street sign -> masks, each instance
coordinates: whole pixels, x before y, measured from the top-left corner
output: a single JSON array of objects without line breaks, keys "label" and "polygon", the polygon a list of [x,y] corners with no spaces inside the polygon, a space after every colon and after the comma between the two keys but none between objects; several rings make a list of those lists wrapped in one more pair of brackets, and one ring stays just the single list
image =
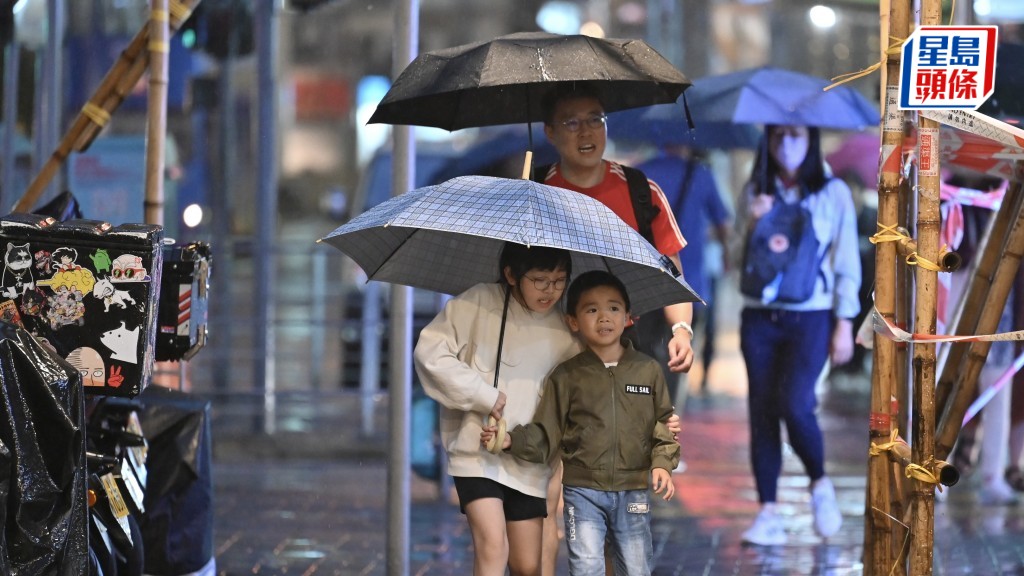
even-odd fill
[{"label": "street sign", "polygon": [[901,62],[900,109],[977,109],[992,93],[994,85],[997,33],[997,26],[922,26],[915,30],[903,45]]}]

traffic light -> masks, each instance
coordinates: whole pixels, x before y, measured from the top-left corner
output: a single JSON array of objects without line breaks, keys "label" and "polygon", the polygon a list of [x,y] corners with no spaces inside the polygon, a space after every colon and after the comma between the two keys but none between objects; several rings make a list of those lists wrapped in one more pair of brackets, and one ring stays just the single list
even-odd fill
[{"label": "traffic light", "polygon": [[238,0],[205,1],[197,6],[178,32],[181,36],[182,44],[187,48],[200,49],[219,59],[226,59],[228,55],[243,56],[252,52],[254,48],[253,15],[250,3]]}]

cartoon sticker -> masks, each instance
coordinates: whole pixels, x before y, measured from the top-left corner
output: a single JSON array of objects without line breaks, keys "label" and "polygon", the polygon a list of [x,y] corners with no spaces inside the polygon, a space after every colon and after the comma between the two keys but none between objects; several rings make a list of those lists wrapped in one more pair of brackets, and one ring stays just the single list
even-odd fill
[{"label": "cartoon sticker", "polygon": [[46,250],[38,250],[34,255],[36,271],[45,276],[49,275],[53,272],[52,263],[51,252]]},{"label": "cartoon sticker", "polygon": [[82,377],[83,386],[104,386],[106,379],[106,372],[102,357],[95,349],[88,347],[80,347],[75,349],[67,356],[66,360],[79,371]]},{"label": "cartoon sticker", "polygon": [[51,259],[53,264],[58,270],[67,271],[77,270],[83,268],[76,262],[78,254],[76,249],[69,247],[60,247],[53,251],[51,255]]},{"label": "cartoon sticker", "polygon": [[111,359],[137,364],[137,347],[141,328],[137,327],[131,330],[127,330],[125,322],[122,321],[119,328],[103,332],[100,339],[103,344],[113,352]]},{"label": "cartoon sticker", "polygon": [[109,272],[111,267],[111,260],[106,249],[97,249],[93,254],[89,255],[97,272]]},{"label": "cartoon sticker", "polygon": [[123,282],[147,282],[151,280],[140,256],[129,254],[122,254],[112,261],[111,280],[116,283]]},{"label": "cartoon sticker", "polygon": [[21,295],[27,290],[34,288],[35,284],[32,274],[33,259],[28,243],[18,245],[8,242],[4,258],[4,268],[0,282],[0,294],[10,298],[16,298]]},{"label": "cartoon sticker", "polygon": [[51,278],[37,281],[36,285],[49,287],[56,292],[61,288],[66,288],[78,291],[83,294],[87,294],[91,292],[96,281],[91,271],[87,269],[79,267],[78,269],[72,270],[57,270]]},{"label": "cartoon sticker", "polygon": [[0,320],[24,328],[17,306],[13,300],[6,300],[0,303]]},{"label": "cartoon sticker", "polygon": [[116,289],[110,279],[104,278],[97,280],[94,286],[93,295],[104,302],[104,311],[108,312],[112,304],[118,306],[122,309],[127,309],[127,303],[135,304],[135,300],[130,295],[127,291]]},{"label": "cartoon sticker", "polygon": [[65,286],[59,286],[54,295],[47,298],[47,308],[44,314],[45,319],[49,322],[51,329],[55,331],[64,326],[75,324],[84,325],[85,306],[83,302],[84,295],[81,291]]}]

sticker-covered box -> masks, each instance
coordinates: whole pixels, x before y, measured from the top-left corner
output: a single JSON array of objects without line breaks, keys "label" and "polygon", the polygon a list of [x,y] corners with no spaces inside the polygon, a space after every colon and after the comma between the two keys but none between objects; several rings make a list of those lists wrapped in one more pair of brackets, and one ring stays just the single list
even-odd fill
[{"label": "sticker-covered box", "polygon": [[139,393],[150,381],[153,366],[157,302],[160,288],[162,227],[148,224],[124,224],[116,226],[101,221],[80,219],[58,222],[49,217],[16,213],[0,218],[0,248],[3,252],[3,263],[0,272],[0,319],[21,324],[31,333],[51,346],[81,372],[85,393],[92,394],[131,397]]}]

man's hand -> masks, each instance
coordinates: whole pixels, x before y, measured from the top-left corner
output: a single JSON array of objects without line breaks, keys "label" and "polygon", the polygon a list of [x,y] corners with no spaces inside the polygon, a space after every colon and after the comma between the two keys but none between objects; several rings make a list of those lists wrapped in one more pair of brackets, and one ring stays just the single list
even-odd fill
[{"label": "man's hand", "polygon": [[675,439],[678,441],[678,434],[682,432],[681,423],[681,417],[677,414],[673,413],[666,422],[666,426]]},{"label": "man's hand", "polygon": [[668,352],[669,356],[668,365],[670,371],[678,373],[681,372],[688,372],[693,362],[693,353],[691,340],[688,331],[680,329],[675,331],[668,343]]},{"label": "man's hand", "polygon": [[832,335],[830,346],[830,356],[833,366],[838,366],[847,363],[852,359],[854,347],[852,324],[851,320],[847,319],[838,319]]},{"label": "man's hand", "polygon": [[656,495],[664,491],[663,500],[670,500],[673,496],[675,492],[675,488],[671,478],[671,474],[667,470],[660,468],[655,468],[652,473],[652,487]]}]

